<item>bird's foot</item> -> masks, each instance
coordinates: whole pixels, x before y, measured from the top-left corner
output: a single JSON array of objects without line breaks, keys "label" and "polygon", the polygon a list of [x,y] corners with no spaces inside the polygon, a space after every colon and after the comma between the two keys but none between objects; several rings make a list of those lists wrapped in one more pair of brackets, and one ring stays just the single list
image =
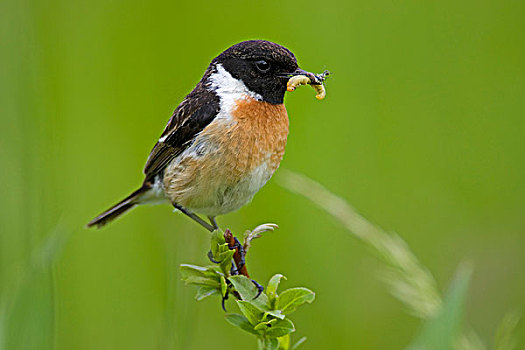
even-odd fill
[{"label": "bird's foot", "polygon": [[254,280],[251,280],[251,281],[257,288],[258,292],[254,298],[252,299],[254,300],[258,298],[264,290],[264,287],[260,284]]},{"label": "bird's foot", "polygon": [[224,312],[227,312],[225,305],[225,301],[227,300],[229,296],[229,292],[227,290],[225,294],[222,298],[221,305]]},{"label": "bird's foot", "polygon": [[221,262],[215,260],[213,254],[211,250],[209,250],[207,254],[208,259],[213,263],[218,264]]}]

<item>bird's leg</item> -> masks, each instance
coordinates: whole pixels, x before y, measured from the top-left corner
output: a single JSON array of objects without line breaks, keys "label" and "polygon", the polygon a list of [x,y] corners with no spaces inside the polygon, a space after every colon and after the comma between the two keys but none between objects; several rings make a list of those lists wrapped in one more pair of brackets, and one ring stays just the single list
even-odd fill
[{"label": "bird's leg", "polygon": [[215,216],[208,216],[208,220],[209,219],[211,224],[214,228],[215,230],[219,229],[219,227],[215,219]]},{"label": "bird's leg", "polygon": [[195,214],[189,211],[183,207],[175,203],[171,203],[175,208],[183,213],[198,223],[206,229],[211,232],[212,232],[216,229],[214,227]]}]

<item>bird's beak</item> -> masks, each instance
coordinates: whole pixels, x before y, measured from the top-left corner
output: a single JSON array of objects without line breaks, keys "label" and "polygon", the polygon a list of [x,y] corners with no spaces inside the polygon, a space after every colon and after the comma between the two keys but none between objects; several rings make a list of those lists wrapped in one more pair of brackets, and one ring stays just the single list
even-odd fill
[{"label": "bird's beak", "polygon": [[316,75],[310,72],[304,70],[300,68],[297,68],[294,72],[288,73],[283,74],[282,77],[285,78],[289,79],[289,78],[294,76],[303,75],[309,78],[310,80],[310,85],[322,85],[325,78],[325,76],[323,75]]}]

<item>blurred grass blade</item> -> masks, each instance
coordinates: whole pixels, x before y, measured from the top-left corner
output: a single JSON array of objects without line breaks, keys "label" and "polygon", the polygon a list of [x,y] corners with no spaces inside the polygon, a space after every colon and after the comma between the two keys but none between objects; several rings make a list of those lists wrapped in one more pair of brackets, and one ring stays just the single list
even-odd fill
[{"label": "blurred grass blade", "polygon": [[454,346],[454,350],[484,350],[488,349],[476,332],[471,329],[463,332],[456,340]]},{"label": "blurred grass blade", "polygon": [[347,202],[329,191],[320,184],[303,175],[282,169],[277,177],[278,183],[289,191],[302,195],[330,214],[345,226],[349,232],[368,246],[378,255],[385,264],[382,274],[382,279],[389,287],[391,293],[406,306],[412,315],[428,321],[422,331],[420,335],[410,349],[450,349],[458,344],[455,340],[461,338],[462,350],[480,350],[485,348],[477,335],[473,331],[469,337],[459,335],[459,330],[464,296],[472,270],[466,267],[460,268],[457,277],[451,287],[444,306],[435,279],[425,266],[420,262],[404,240],[396,234],[387,232],[367,220],[362,216]]},{"label": "blurred grass blade", "polygon": [[424,325],[421,332],[412,345],[407,348],[410,350],[453,350],[455,343],[460,334],[464,307],[464,303],[472,271],[470,266],[462,265],[458,270],[456,277],[452,283],[446,295],[442,309],[437,316],[428,320]]},{"label": "blurred grass blade", "polygon": [[42,350],[54,348],[55,321],[56,317],[55,294],[55,284],[53,272],[53,265],[58,258],[69,236],[69,232],[59,225],[48,237],[44,243],[39,249],[35,250],[29,260],[30,262],[19,280],[14,282],[7,295],[2,295],[2,303],[0,307],[0,349],[37,349]]},{"label": "blurred grass blade", "polygon": [[388,233],[368,221],[344,200],[329,191],[318,183],[301,174],[295,173],[282,168],[277,178],[278,183],[289,191],[299,194],[307,198],[341,222],[349,232],[371,248],[386,264],[383,280],[389,285],[391,293],[408,307],[409,312],[415,316],[423,319],[427,319],[436,315],[441,307],[441,298],[435,281],[431,273],[422,265],[403,239],[394,233]]},{"label": "blurred grass blade", "polygon": [[506,314],[499,325],[496,333],[494,345],[494,350],[512,350],[516,348],[517,342],[514,336],[514,333],[518,324],[520,321],[521,317],[520,313],[514,311]]},{"label": "blurred grass blade", "polygon": [[301,345],[305,343],[307,339],[306,337],[303,337],[301,338],[296,342],[294,344],[291,349],[291,350],[295,350],[299,348]]},{"label": "blurred grass blade", "polygon": [[5,318],[3,332],[5,337],[2,341],[6,349],[17,349],[21,350],[28,349],[52,349],[54,340],[54,322],[55,318],[54,309],[54,296],[53,279],[51,271],[43,271],[34,276],[29,283],[24,284],[21,288],[19,288],[14,300],[10,301],[11,306],[2,310],[7,313],[1,318]]}]

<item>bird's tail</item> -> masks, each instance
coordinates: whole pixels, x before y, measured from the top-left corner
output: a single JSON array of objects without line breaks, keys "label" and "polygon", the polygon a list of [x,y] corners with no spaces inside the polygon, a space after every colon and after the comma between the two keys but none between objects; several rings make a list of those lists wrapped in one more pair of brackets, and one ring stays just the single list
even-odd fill
[{"label": "bird's tail", "polygon": [[144,184],[143,186],[118,203],[102,213],[96,217],[87,224],[87,227],[91,227],[95,226],[98,228],[100,228],[121,215],[138,204],[139,204],[138,199],[146,192],[152,188],[148,184]]}]

